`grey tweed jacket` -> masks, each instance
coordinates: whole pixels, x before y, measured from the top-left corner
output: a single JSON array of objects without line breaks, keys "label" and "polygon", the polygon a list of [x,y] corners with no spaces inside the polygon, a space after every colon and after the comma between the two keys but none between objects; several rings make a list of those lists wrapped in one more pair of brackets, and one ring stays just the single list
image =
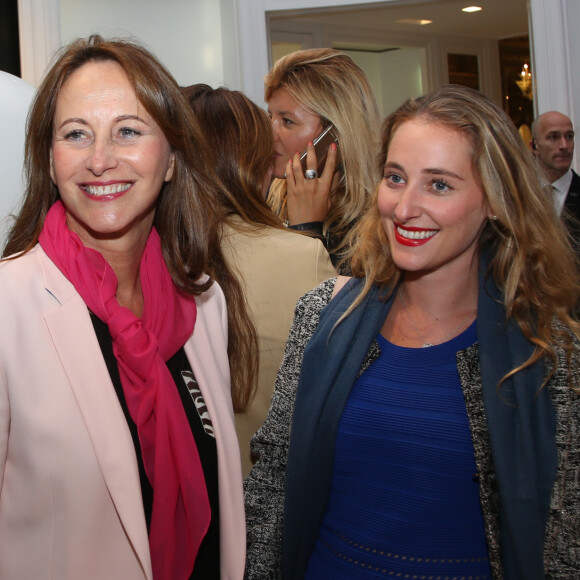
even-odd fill
[{"label": "grey tweed jacket", "polygon": [[[278,374],[273,398],[267,419],[252,440],[252,449],[259,459],[244,484],[245,489],[248,538],[246,580],[277,580],[282,578],[281,562],[285,477],[293,409],[304,350],[316,328],[323,308],[329,303],[336,279],[330,279],[305,295],[298,302],[283,361]],[[562,580],[580,578],[580,397],[569,387],[565,354],[559,351],[559,366],[547,385],[550,392],[557,416],[556,440],[558,455],[557,477],[552,492],[544,544],[544,565],[546,578]],[[458,353],[457,364],[467,409],[480,481],[480,497],[485,526],[489,558],[494,579],[503,579],[500,553],[499,492],[494,471],[483,399],[478,344]],[[377,342],[373,341],[362,366],[359,375],[379,356],[380,352]],[[580,370],[579,346],[572,362],[575,374]]]}]

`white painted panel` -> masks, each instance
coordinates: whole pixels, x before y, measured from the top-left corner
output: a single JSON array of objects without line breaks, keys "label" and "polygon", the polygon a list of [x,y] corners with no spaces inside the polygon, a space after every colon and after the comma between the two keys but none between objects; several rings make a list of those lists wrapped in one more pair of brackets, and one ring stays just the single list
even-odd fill
[{"label": "white painted panel", "polygon": [[[570,117],[577,132],[580,125],[580,75],[577,62],[580,55],[580,39],[578,33],[580,26],[580,0],[530,0],[530,15],[532,35],[533,59],[535,74],[535,95],[536,115],[551,110],[560,111]],[[580,172],[579,154],[577,149],[572,165],[575,170]]]},{"label": "white painted panel", "polygon": [[66,43],[78,37],[96,33],[106,36],[133,37],[148,47],[168,68],[181,85],[204,82],[213,86],[224,83],[220,3],[214,0],[101,0],[60,0],[62,42]]},{"label": "white painted panel", "polygon": [[0,134],[0,172],[3,184],[0,193],[0,254],[6,240],[6,234],[10,224],[7,218],[9,213],[13,213],[21,199],[24,190],[23,167],[25,132],[25,125],[29,107],[35,92],[34,87],[19,78],[0,70],[0,126],[2,130]]},{"label": "white painted panel", "polygon": [[43,74],[54,52],[60,45],[60,35],[59,0],[18,0],[19,41],[20,47],[21,75],[25,81],[35,87],[39,84]]}]

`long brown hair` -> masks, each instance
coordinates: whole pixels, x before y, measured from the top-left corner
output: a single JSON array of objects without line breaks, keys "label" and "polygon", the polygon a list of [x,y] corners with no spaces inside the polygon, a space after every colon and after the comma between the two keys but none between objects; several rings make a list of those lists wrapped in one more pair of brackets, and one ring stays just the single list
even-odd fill
[{"label": "long brown hair", "polygon": [[[62,86],[73,73],[88,62],[112,61],[118,63],[125,73],[138,99],[160,128],[167,139],[175,156],[175,167],[172,179],[164,185],[159,197],[154,224],[160,234],[164,258],[176,286],[193,295],[202,294],[216,280],[222,288],[227,299],[229,329],[228,352],[231,367],[233,404],[236,411],[245,408],[251,395],[257,370],[257,340],[254,327],[247,310],[241,286],[226,264],[220,248],[215,184],[217,180],[205,154],[207,148],[200,130],[178,85],[166,68],[145,48],[129,40],[106,40],[97,34],[84,39],[78,39],[60,50],[37,92],[29,113],[25,151],[26,193],[20,210],[11,229],[4,256],[29,251],[37,242],[48,210],[59,197],[59,193],[50,176],[50,153],[53,137],[53,125],[57,100]],[[209,281],[201,278],[206,273],[210,275]]]},{"label": "long brown hair", "polygon": [[[467,136],[471,144],[473,168],[493,217],[485,223],[478,242],[480,251],[485,250],[488,257],[488,272],[503,293],[507,318],[514,318],[524,334],[535,346],[534,355],[513,373],[546,355],[557,366],[554,344],[563,343],[570,358],[573,347],[571,335],[579,335],[580,327],[573,313],[580,297],[579,273],[577,259],[570,240],[553,206],[549,192],[545,191],[536,165],[529,150],[509,117],[489,99],[477,91],[449,84],[421,98],[408,100],[385,120],[382,131],[382,145],[375,174],[377,182],[381,179],[392,137],[403,123],[418,118],[447,127]],[[351,265],[354,277],[365,278],[364,290],[357,300],[358,304],[373,284],[393,291],[402,274],[393,261],[377,205],[377,187],[367,213],[352,233],[355,240]],[[558,329],[553,323],[554,317],[562,323]]]},{"label": "long brown hair", "polygon": [[225,220],[234,225],[240,222],[231,222],[228,218],[234,215],[240,216],[245,224],[256,227],[269,226],[283,229],[282,221],[274,214],[262,195],[263,186],[272,166],[272,158],[274,147],[272,129],[266,113],[241,92],[222,87],[215,89],[206,84],[197,84],[182,88],[208,144],[208,155],[221,181],[219,196],[223,209]]}]

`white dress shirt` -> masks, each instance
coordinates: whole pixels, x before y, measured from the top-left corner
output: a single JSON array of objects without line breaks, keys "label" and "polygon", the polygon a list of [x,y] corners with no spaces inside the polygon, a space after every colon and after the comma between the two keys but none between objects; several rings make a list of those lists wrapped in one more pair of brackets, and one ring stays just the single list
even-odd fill
[{"label": "white dress shirt", "polygon": [[561,214],[563,209],[566,197],[572,181],[573,176],[571,168],[565,174],[551,184],[553,190],[555,207],[559,215]]}]

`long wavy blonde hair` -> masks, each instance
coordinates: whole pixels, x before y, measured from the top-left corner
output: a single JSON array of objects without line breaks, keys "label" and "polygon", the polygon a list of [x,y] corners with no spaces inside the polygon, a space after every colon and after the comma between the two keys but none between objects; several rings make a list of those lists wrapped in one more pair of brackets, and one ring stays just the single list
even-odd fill
[{"label": "long wavy blonde hair", "polygon": [[[347,234],[360,216],[374,188],[373,164],[376,156],[380,118],[375,98],[366,76],[350,57],[338,51],[325,48],[318,48],[294,52],[278,60],[265,78],[265,102],[269,101],[277,90],[284,88],[300,104],[313,112],[321,118],[323,126],[334,125],[339,140],[342,163],[342,168],[339,183],[330,193],[330,209],[323,225],[323,234],[337,243],[331,250],[338,255],[344,254],[348,245]],[[274,212],[285,219],[286,180],[278,179],[271,186],[268,200]]]},{"label": "long wavy blonde hair", "polygon": [[[375,175],[380,181],[393,135],[402,124],[418,117],[454,130],[466,135],[472,146],[473,168],[494,218],[485,223],[478,242],[480,252],[484,249],[489,256],[488,273],[503,293],[507,318],[515,320],[526,337],[535,347],[532,357],[513,373],[546,355],[557,366],[555,343],[564,344],[569,358],[572,352],[572,335],[579,336],[580,327],[574,314],[580,295],[578,262],[569,236],[554,209],[550,193],[545,190],[531,154],[509,117],[489,99],[475,90],[449,84],[422,98],[408,100],[385,120],[382,130],[382,144]],[[389,245],[377,206],[378,187],[366,213],[352,233],[353,244],[351,262],[353,276],[365,279],[364,289],[352,308],[361,301],[373,284],[393,292],[402,275],[391,258]],[[554,325],[554,317],[563,324]]]}]

